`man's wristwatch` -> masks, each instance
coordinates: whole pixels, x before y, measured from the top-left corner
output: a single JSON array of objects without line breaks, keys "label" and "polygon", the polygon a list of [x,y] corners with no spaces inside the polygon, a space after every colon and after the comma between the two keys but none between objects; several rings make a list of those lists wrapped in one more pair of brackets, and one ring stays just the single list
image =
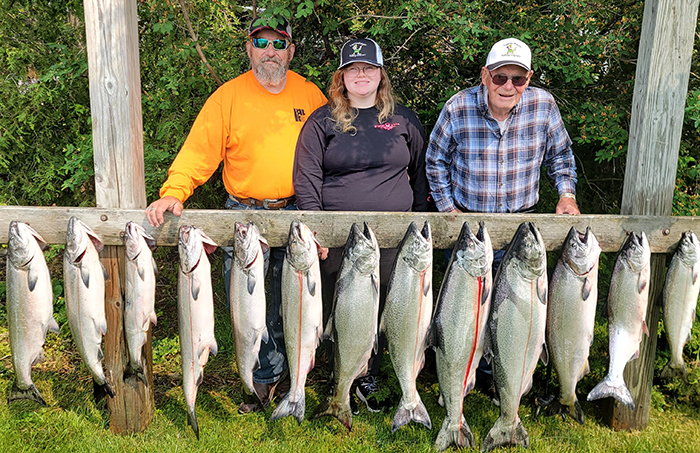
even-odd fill
[{"label": "man's wristwatch", "polygon": [[561,194],[560,195],[560,199],[563,198],[570,198],[576,201],[576,197],[575,194],[571,193],[563,193]]}]

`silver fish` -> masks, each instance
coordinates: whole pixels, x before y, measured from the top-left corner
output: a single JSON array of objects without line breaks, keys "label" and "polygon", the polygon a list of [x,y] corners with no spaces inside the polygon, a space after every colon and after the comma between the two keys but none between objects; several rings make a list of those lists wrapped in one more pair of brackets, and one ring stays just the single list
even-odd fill
[{"label": "silver fish", "polygon": [[207,362],[210,352],[216,356],[218,349],[214,334],[214,311],[211,278],[211,265],[206,255],[214,252],[218,246],[201,230],[193,226],[182,225],[179,230],[178,246],[180,259],[180,265],[178,275],[178,301],[179,331],[183,379],[183,388],[188,416],[188,422],[199,439],[199,430],[195,409],[197,390],[203,379],[203,369]]},{"label": "silver fish", "polygon": [[307,374],[314,366],[315,352],[322,334],[322,310],[320,269],[318,251],[320,247],[313,234],[306,225],[299,221],[293,221],[290,226],[289,238],[282,270],[282,311],[284,334],[290,377],[290,390],[273,412],[270,421],[292,415],[300,425],[303,420],[305,411],[305,385]]},{"label": "silver fish", "polygon": [[442,452],[452,445],[474,448],[474,437],[463,415],[463,398],[474,388],[476,377],[475,373],[483,353],[486,328],[491,302],[493,252],[490,237],[482,221],[477,236],[472,232],[468,223],[464,222],[441,286],[431,333],[434,337],[438,379],[441,393],[447,413],[435,443],[435,449]]},{"label": "silver fish", "polygon": [[106,395],[113,397],[114,393],[105,376],[102,363],[104,357],[101,347],[102,337],[107,331],[107,324],[105,314],[105,281],[108,277],[106,270],[100,261],[99,254],[103,248],[103,243],[91,228],[75,217],[71,217],[67,226],[66,248],[64,256],[64,284],[66,311],[71,332],[77,348],[93,378],[95,399],[100,400]]},{"label": "silver fish", "polygon": [[665,284],[663,291],[663,313],[664,327],[671,350],[671,357],[660,375],[665,378],[677,376],[687,380],[687,372],[683,359],[683,348],[686,342],[690,340],[693,322],[695,318],[698,296],[700,289],[700,279],[698,275],[700,271],[700,244],[696,235],[692,231],[683,233],[677,249],[673,256],[667,272]]},{"label": "silver fish", "polygon": [[264,256],[269,249],[268,242],[261,236],[257,227],[252,223],[245,225],[236,221],[229,295],[233,336],[235,344],[235,354],[238,371],[244,385],[244,389],[248,395],[256,394],[259,401],[261,396],[257,394],[253,385],[253,372],[259,368],[259,353],[262,341],[269,342],[266,321],[265,271]]},{"label": "silver fish", "polygon": [[352,426],[352,416],[349,393],[353,381],[367,372],[369,359],[373,350],[377,350],[377,336],[379,301],[379,265],[380,251],[375,235],[365,222],[363,232],[356,224],[352,225],[350,233],[347,239],[335,289],[333,309],[324,334],[335,342],[334,376],[335,380],[333,396],[315,411],[314,417],[328,415],[336,417],[349,431]]},{"label": "silver fish", "polygon": [[495,383],[500,399],[500,415],[482,443],[481,451],[486,452],[503,445],[516,445],[529,446],[529,437],[519,417],[518,412],[521,397],[529,391],[532,385],[532,376],[539,358],[546,364],[548,360],[545,338],[547,295],[546,250],[541,236],[534,224],[527,222],[520,225],[506,251],[495,278],[491,315],[489,319],[490,350],[486,353],[493,356],[492,362]]},{"label": "silver fish", "polygon": [[576,396],[576,385],[581,378],[589,372],[589,351],[593,338],[598,289],[598,265],[601,248],[595,236],[589,227],[583,235],[572,226],[564,242],[561,255],[550,280],[547,319],[547,343],[551,359],[557,374],[560,387],[560,399],[550,406],[550,413],[569,414],[583,425],[584,415]]},{"label": "silver fish", "polygon": [[147,233],[143,227],[133,222],[127,222],[123,238],[125,247],[125,277],[126,287],[124,311],[124,327],[129,358],[124,374],[125,379],[131,376],[137,376],[144,384],[148,385],[147,379],[144,373],[142,358],[142,348],[146,343],[150,324],[156,325],[157,319],[155,311],[155,296],[157,267],[150,251],[155,245],[155,239]]},{"label": "silver fish", "polygon": [[432,285],[432,240],[430,226],[426,220],[422,232],[412,221],[400,245],[388,286],[385,306],[382,316],[380,328],[386,335],[388,351],[402,390],[402,396],[392,422],[392,432],[414,420],[431,429],[430,417],[416,389],[416,379],[424,364],[428,330],[430,325],[433,306]]},{"label": "silver fish", "polygon": [[612,273],[608,299],[609,345],[610,362],[608,375],[588,394],[588,401],[609,397],[614,397],[627,406],[630,410],[634,410],[635,403],[624,381],[623,372],[628,361],[638,357],[643,332],[649,333],[645,321],[648,299],[650,271],[650,247],[645,233],[638,234],[632,231],[622,246]]},{"label": "silver fish", "polygon": [[30,399],[46,407],[46,402],[33,383],[31,377],[31,367],[44,359],[42,348],[48,331],[59,334],[59,328],[53,317],[53,296],[50,273],[42,250],[46,247],[46,243],[40,235],[27,224],[12,220],[9,227],[9,233],[6,275],[6,284],[7,312],[11,354],[16,378],[10,393],[8,400]]}]

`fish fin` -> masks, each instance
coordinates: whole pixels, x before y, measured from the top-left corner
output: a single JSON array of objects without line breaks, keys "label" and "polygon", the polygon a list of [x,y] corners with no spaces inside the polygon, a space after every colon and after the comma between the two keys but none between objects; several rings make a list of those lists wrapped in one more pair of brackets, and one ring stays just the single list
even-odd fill
[{"label": "fish fin", "polygon": [[484,341],[483,352],[482,356],[486,362],[490,364],[492,360],[493,356],[493,351],[491,338],[490,334],[487,330],[484,335]]},{"label": "fish fin", "polygon": [[468,380],[467,382],[464,389],[463,396],[465,396],[467,395],[474,389],[475,385],[475,378]]},{"label": "fish fin", "polygon": [[81,266],[80,269],[80,277],[83,283],[86,288],[89,288],[90,278],[90,274],[89,269],[85,266]]},{"label": "fish fin", "polygon": [[430,430],[432,427],[429,415],[419,396],[417,396],[417,404],[415,408],[411,409],[407,409],[400,403],[394,416],[391,429],[394,434],[398,429],[412,421],[422,424]]},{"label": "fish fin", "polygon": [[36,287],[37,282],[39,277],[39,273],[35,270],[33,266],[30,266],[29,271],[27,277],[28,288],[30,292],[33,292]]},{"label": "fish fin", "polygon": [[53,317],[49,322],[47,327],[49,332],[50,331],[54,333],[59,334],[60,334],[60,328],[57,322]]},{"label": "fish fin", "polygon": [[329,340],[334,342],[336,340],[335,339],[333,335],[333,324],[334,318],[333,314],[331,314],[326,324],[326,328],[324,330],[322,335],[321,340]]},{"label": "fish fin", "polygon": [[261,336],[262,341],[266,344],[269,342],[270,336],[269,338],[269,333],[267,327],[268,326],[265,326],[262,331]]},{"label": "fish fin", "polygon": [[451,422],[449,418],[445,418],[440,431],[437,436],[434,446],[437,451],[441,452],[453,445],[463,448],[475,448],[475,439],[463,415],[462,420],[457,429],[451,426]]},{"label": "fish fin", "polygon": [[289,416],[293,416],[297,421],[299,425],[300,425],[304,418],[305,408],[305,394],[302,392],[300,396],[296,401],[292,401],[292,399],[295,395],[293,388],[279,404],[272,413],[270,421],[274,421]]},{"label": "fish fin", "polygon": [[101,261],[100,264],[103,274],[105,280],[109,280],[109,276],[108,272],[105,267],[102,263]]},{"label": "fish fin", "polygon": [[329,398],[315,409],[310,419],[317,419],[326,416],[330,416],[334,417],[340,421],[342,425],[346,427],[349,432],[351,430],[353,421],[351,408],[349,404],[343,404],[341,401]]},{"label": "fish fin", "polygon": [[422,290],[423,296],[427,296],[429,291],[431,287],[431,273],[429,272],[424,272],[423,277],[423,285]]},{"label": "fish fin", "polygon": [[537,279],[537,294],[541,303],[545,306],[547,303],[548,292],[547,279],[547,275],[545,271],[542,276]]},{"label": "fish fin", "polygon": [[549,363],[549,357],[548,348],[546,343],[542,343],[542,350],[540,355],[540,359],[545,366]]},{"label": "fish fin", "polygon": [[29,400],[34,401],[42,406],[46,407],[47,404],[42,396],[33,383],[26,389],[20,389],[15,381],[12,387],[9,394],[8,399],[8,403],[13,401],[24,400]]},{"label": "fish fin", "polygon": [[687,370],[681,356],[681,363],[673,364],[670,359],[662,370],[660,376],[663,379],[670,379],[674,377],[678,377],[682,379],[687,384],[689,383],[688,374]]},{"label": "fish fin", "polygon": [[137,266],[137,271],[138,275],[141,280],[141,281],[145,281],[145,269],[141,266]]},{"label": "fish fin", "polygon": [[638,293],[641,293],[647,286],[648,282],[647,278],[643,276],[641,272],[640,272],[638,276]]},{"label": "fish fin", "polygon": [[263,254],[265,254],[269,253],[270,247],[266,239],[261,236],[260,236],[259,240]]},{"label": "fish fin", "polygon": [[155,326],[157,325],[157,316],[154,310],[153,312],[151,312],[149,319],[151,323]]},{"label": "fish fin", "polygon": [[650,334],[648,327],[645,320],[644,322],[643,320],[642,329],[643,333],[645,333],[649,338]]},{"label": "fish fin", "polygon": [[698,278],[699,272],[700,267],[696,265],[697,266],[693,266],[692,271],[692,283],[695,284]]},{"label": "fish fin", "polygon": [[629,408],[631,411],[635,409],[634,401],[629,391],[624,382],[617,384],[613,383],[612,379],[608,375],[590,391],[586,400],[591,401],[608,397],[613,397]]},{"label": "fish fin", "polygon": [[582,377],[586,375],[590,372],[590,367],[589,362],[587,359],[577,378],[577,381],[581,379]]},{"label": "fish fin", "polygon": [[373,345],[372,350],[375,355],[378,354],[379,348],[379,333],[375,333]]},{"label": "fish fin", "polygon": [[99,320],[95,320],[95,327],[98,332],[103,336],[107,333],[107,325],[106,318],[103,318]]},{"label": "fish fin", "polygon": [[187,414],[188,423],[192,428],[198,440],[199,440],[199,429],[195,410],[192,407],[192,410],[188,409]]},{"label": "fish fin", "polygon": [[583,284],[582,289],[582,300],[586,301],[589,297],[593,288],[592,280],[590,277],[586,277]]},{"label": "fish fin", "polygon": [[529,448],[529,436],[523,425],[521,420],[517,417],[517,423],[513,423],[512,419],[507,419],[501,416],[497,420],[482,442],[481,452],[486,453],[500,446],[513,445],[520,445],[525,448]]},{"label": "fish fin", "polygon": [[36,365],[41,362],[43,362],[45,357],[44,356],[43,351],[40,350],[39,352],[32,361],[31,364],[32,367]]},{"label": "fish fin", "polygon": [[310,272],[307,272],[306,275],[307,285],[308,291],[311,296],[315,296],[316,290],[316,284],[317,282],[312,277]]},{"label": "fish fin", "polygon": [[379,288],[380,284],[378,274],[373,272],[371,275],[372,290],[372,294],[373,300],[377,300],[378,297],[379,299]]},{"label": "fish fin", "polygon": [[154,275],[158,275],[159,272],[158,269],[155,259],[153,257],[151,258],[152,266],[154,271]]},{"label": "fish fin", "polygon": [[256,277],[254,273],[252,272],[248,272],[247,275],[247,290],[250,295],[252,295],[254,291],[256,284]]},{"label": "fish fin", "polygon": [[194,300],[197,300],[201,287],[201,282],[193,276],[191,279],[191,283],[190,288],[191,294]]},{"label": "fish fin", "polygon": [[108,396],[112,399],[115,395],[115,394],[111,386],[106,382],[103,384],[99,384],[93,380],[93,394],[96,403]]},{"label": "fish fin", "polygon": [[130,360],[125,369],[123,375],[123,380],[127,381],[126,380],[130,378],[137,378],[142,381],[145,386],[148,386],[148,382],[142,366]]},{"label": "fish fin", "polygon": [[[480,301],[481,305],[483,305],[490,299],[491,295],[492,288],[491,287],[491,280],[484,277],[479,277],[481,278],[484,285],[483,288]],[[489,271],[490,273],[490,268]]]},{"label": "fish fin", "polygon": [[99,361],[102,361],[104,358],[104,354],[102,350],[103,349],[98,349],[98,351],[97,356]]}]

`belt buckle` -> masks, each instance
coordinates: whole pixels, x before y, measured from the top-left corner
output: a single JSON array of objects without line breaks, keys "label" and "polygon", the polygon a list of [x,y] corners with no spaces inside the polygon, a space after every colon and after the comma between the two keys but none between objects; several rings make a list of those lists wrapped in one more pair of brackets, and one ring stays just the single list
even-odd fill
[{"label": "belt buckle", "polygon": [[269,207],[269,203],[279,201],[277,200],[263,199],[262,201],[262,205],[264,209],[270,209]]}]

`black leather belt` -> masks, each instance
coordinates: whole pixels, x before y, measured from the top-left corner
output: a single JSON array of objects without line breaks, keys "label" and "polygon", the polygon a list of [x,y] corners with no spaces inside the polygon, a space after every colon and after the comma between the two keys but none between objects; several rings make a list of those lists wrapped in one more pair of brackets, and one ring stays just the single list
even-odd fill
[{"label": "black leather belt", "polygon": [[294,204],[296,200],[295,195],[287,198],[273,199],[268,199],[260,200],[253,198],[239,198],[229,194],[230,199],[241,204],[251,206],[262,207],[265,209],[276,210],[284,208],[287,206]]}]

